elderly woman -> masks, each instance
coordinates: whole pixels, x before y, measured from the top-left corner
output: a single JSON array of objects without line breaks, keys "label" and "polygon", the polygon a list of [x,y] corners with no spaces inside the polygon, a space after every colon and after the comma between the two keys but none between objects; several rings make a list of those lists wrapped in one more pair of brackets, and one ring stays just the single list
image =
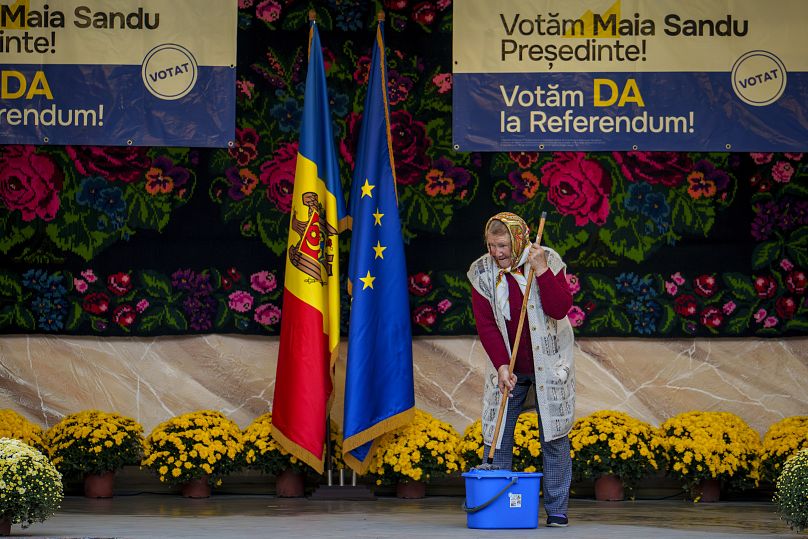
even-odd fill
[{"label": "elderly woman", "polygon": [[[493,441],[496,419],[502,395],[509,395],[504,425],[497,440],[493,464],[498,468],[511,470],[514,428],[529,390],[534,388],[539,419],[544,478],[543,493],[548,526],[564,527],[568,522],[567,513],[571,475],[570,445],[568,435],[573,423],[575,392],[573,357],[573,331],[566,315],[572,304],[572,297],[565,277],[565,265],[555,251],[530,242],[528,226],[522,218],[512,213],[502,212],[489,219],[485,227],[485,239],[488,252],[472,263],[468,272],[472,287],[472,302],[479,338],[491,361],[492,369],[486,378],[482,420],[486,456]],[[535,271],[535,281],[531,286],[525,320],[515,360],[513,373],[509,373],[509,364],[530,269]]]}]

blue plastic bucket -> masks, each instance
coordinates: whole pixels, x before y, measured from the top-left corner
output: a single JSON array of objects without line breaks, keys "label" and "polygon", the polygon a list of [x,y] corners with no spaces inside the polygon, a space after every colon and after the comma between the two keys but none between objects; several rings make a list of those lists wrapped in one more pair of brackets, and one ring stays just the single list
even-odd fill
[{"label": "blue plastic bucket", "polygon": [[541,478],[543,473],[513,472],[506,470],[472,470],[461,475],[465,478],[466,501],[464,507],[467,513],[467,527],[477,529],[534,528],[538,528]]}]

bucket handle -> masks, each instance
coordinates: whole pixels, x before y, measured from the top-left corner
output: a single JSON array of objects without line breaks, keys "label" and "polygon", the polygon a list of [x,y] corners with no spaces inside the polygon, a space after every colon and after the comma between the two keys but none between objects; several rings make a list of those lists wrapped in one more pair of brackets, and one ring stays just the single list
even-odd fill
[{"label": "bucket handle", "polygon": [[509,484],[508,484],[501,490],[490,499],[482,504],[474,507],[467,507],[465,501],[463,504],[463,509],[468,513],[475,513],[487,507],[508,490],[512,486],[518,482],[518,477],[514,476]]}]

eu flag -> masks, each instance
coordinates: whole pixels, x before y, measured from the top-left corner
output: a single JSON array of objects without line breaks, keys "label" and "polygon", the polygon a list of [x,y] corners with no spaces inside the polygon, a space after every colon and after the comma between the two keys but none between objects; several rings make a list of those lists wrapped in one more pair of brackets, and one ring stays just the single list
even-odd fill
[{"label": "eu flag", "polygon": [[409,422],[414,415],[414,399],[411,331],[406,268],[398,207],[388,108],[382,22],[379,20],[373,52],[349,207],[352,230],[348,275],[352,297],[346,367],[343,428],[344,434],[343,452],[346,461],[357,473],[364,473],[370,464],[372,442],[385,433]]}]

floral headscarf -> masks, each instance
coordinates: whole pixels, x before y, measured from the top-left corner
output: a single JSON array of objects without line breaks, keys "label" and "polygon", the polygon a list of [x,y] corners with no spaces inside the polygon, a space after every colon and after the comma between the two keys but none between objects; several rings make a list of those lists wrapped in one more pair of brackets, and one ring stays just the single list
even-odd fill
[{"label": "floral headscarf", "polygon": [[485,225],[484,234],[488,232],[489,226],[491,222],[496,220],[502,222],[506,227],[510,236],[511,248],[511,268],[518,267],[520,260],[525,249],[530,242],[529,236],[530,232],[527,224],[522,218],[515,214],[510,212],[500,212],[489,219]]}]

